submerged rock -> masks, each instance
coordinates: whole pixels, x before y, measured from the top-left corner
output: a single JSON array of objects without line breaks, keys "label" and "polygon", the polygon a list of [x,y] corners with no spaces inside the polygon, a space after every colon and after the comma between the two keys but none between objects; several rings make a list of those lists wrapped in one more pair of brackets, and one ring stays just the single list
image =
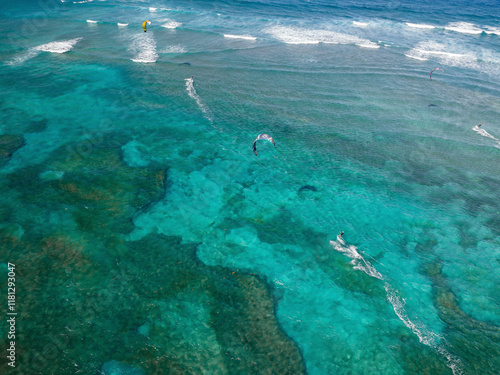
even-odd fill
[{"label": "submerged rock", "polygon": [[25,141],[22,136],[14,135],[0,135],[0,167],[3,167],[10,159],[14,153],[16,151],[24,145]]}]

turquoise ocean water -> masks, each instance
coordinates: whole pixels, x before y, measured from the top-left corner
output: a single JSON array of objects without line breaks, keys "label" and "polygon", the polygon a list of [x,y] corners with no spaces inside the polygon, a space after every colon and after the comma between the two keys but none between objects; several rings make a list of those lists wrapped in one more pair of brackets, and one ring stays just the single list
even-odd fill
[{"label": "turquoise ocean water", "polygon": [[[2,277],[1,374],[496,374],[500,368],[500,8],[498,1],[325,1],[130,1],[120,0],[88,1],[26,0],[0,4],[0,218]],[[15,306],[8,311],[8,263],[15,264]],[[276,145],[259,140],[255,156],[251,146],[259,133],[271,134]],[[15,331],[9,331],[9,311],[16,311]],[[7,357],[13,340],[15,344],[15,368]],[[148,19],[147,32],[141,26]]]}]

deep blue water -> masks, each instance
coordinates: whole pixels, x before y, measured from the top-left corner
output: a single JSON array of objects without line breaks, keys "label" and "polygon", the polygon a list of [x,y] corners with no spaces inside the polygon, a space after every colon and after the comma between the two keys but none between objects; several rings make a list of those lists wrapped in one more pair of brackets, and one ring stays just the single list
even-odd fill
[{"label": "deep blue water", "polygon": [[[2,289],[7,297],[8,263],[15,264],[16,294],[15,368],[6,357],[0,363],[2,374],[492,374],[500,367],[500,122],[500,9],[498,1],[85,1],[25,0],[0,6],[0,187],[2,194],[0,214]],[[2,349],[5,354],[10,347],[7,302],[3,302]],[[276,142],[257,141],[257,156],[251,150],[255,138],[265,132]]]}]

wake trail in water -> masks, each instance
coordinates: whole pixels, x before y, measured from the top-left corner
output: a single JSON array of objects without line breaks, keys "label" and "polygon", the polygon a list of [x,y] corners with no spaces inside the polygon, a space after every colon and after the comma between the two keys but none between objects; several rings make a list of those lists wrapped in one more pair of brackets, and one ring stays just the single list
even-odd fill
[{"label": "wake trail in water", "polygon": [[195,100],[198,106],[204,114],[207,119],[211,122],[213,122],[213,115],[209,108],[204,104],[199,96],[196,91],[194,86],[194,82],[193,78],[190,78],[186,79],[186,89],[190,97]]},{"label": "wake trail in water", "polygon": [[404,324],[408,328],[418,337],[420,342],[433,348],[444,357],[447,359],[447,365],[452,371],[454,375],[459,375],[464,374],[460,368],[460,360],[451,354],[444,348],[438,344],[438,341],[442,340],[442,337],[433,332],[422,323],[416,323],[409,318],[407,313],[404,308],[405,300],[400,298],[397,292],[391,288],[392,287],[386,282],[384,287],[387,293],[387,298],[393,307],[394,311],[398,317]]},{"label": "wake trail in water", "polygon": [[[460,375],[463,373],[460,367],[460,360],[437,343],[443,339],[420,322],[416,323],[410,319],[405,309],[405,300],[400,298],[396,290],[393,289],[386,281],[384,287],[387,294],[387,299],[392,305],[396,315],[404,324],[408,328],[417,336],[420,342],[433,348],[445,358],[447,362],[447,366],[451,369],[454,375]],[[382,274],[377,271],[374,266],[370,263],[357,251],[357,247],[353,245],[346,245],[344,240],[338,235],[336,241],[330,241],[330,243],[336,251],[343,253],[350,258],[353,268],[364,272],[368,275],[377,279],[384,280]]]},{"label": "wake trail in water", "polygon": [[494,140],[497,142],[496,148],[500,148],[500,139],[497,138],[487,132],[486,130],[482,129],[477,125],[472,128],[472,129],[480,135]]},{"label": "wake trail in water", "polygon": [[343,253],[347,256],[352,259],[351,263],[354,269],[360,270],[364,272],[368,275],[375,278],[382,280],[383,278],[381,274],[360,254],[357,252],[357,248],[352,245],[347,246],[341,237],[337,235],[337,241],[330,241],[330,243],[334,248],[336,250]]}]

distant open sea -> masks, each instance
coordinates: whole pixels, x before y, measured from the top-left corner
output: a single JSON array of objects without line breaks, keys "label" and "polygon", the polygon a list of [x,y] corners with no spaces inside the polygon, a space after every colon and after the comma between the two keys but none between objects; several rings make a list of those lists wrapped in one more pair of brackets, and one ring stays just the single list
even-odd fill
[{"label": "distant open sea", "polygon": [[[371,1],[367,0],[251,0],[231,1],[19,0],[0,3],[0,362],[1,375],[55,374],[126,375],[194,374],[219,375],[498,374],[500,370],[500,3],[496,0]],[[258,139],[254,155],[253,142],[259,134],[268,134],[276,144]]]}]

